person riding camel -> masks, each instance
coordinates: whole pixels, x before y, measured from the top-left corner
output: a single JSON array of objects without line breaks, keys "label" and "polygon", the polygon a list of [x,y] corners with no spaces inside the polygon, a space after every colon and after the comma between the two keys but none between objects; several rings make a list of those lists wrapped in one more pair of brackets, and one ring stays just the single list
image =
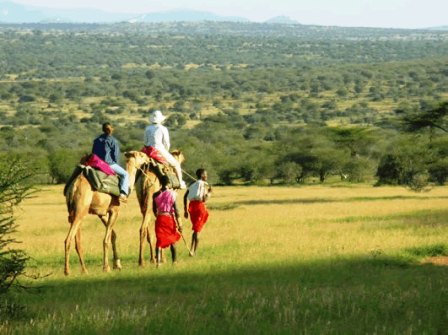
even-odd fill
[{"label": "person riding camel", "polygon": [[128,197],[129,189],[129,177],[128,172],[119,165],[120,154],[120,150],[119,145],[117,140],[112,136],[113,130],[111,123],[107,122],[102,125],[103,134],[99,135],[93,142],[92,153],[108,164],[113,171],[120,177],[119,180],[120,193],[119,200],[122,202],[126,202]]},{"label": "person riding camel", "polygon": [[151,150],[155,150],[165,159],[167,163],[175,169],[179,182],[181,189],[186,189],[186,185],[182,177],[182,171],[180,163],[173,157],[169,151],[170,147],[170,138],[168,129],[162,125],[163,122],[166,118],[160,110],[155,110],[151,115],[150,120],[151,124],[146,127],[144,133],[144,144],[146,149]]}]

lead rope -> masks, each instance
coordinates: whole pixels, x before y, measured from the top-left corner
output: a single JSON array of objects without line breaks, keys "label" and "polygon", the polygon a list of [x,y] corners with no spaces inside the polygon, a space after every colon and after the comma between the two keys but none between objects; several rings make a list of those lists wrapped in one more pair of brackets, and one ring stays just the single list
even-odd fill
[{"label": "lead rope", "polygon": [[188,176],[188,177],[194,181],[197,181],[197,179],[187,172],[185,170],[181,169],[184,174]]}]

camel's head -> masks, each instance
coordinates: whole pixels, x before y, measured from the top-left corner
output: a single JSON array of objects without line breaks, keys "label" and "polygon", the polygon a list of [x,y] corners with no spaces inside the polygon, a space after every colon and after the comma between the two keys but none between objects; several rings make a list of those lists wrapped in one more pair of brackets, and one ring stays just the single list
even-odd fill
[{"label": "camel's head", "polygon": [[144,153],[139,151],[128,151],[130,152],[125,152],[124,154],[126,158],[126,169],[129,175],[129,182],[130,192],[132,192],[134,187],[137,169],[139,169],[145,164],[150,162],[150,160],[148,156]]},{"label": "camel's head", "polygon": [[182,152],[183,151],[178,150],[175,150],[171,151],[172,156],[180,163],[183,163],[185,160],[185,158]]}]

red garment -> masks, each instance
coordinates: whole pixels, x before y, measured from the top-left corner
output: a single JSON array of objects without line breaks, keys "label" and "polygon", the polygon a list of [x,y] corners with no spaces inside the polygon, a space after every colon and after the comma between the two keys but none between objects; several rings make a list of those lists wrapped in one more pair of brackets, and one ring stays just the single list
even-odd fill
[{"label": "red garment", "polygon": [[165,158],[162,155],[155,147],[150,146],[146,146],[141,149],[142,153],[143,151],[149,157],[154,159],[159,162],[165,165],[169,165]]},{"label": "red garment", "polygon": [[96,155],[95,154],[91,154],[89,158],[84,164],[84,165],[93,167],[94,168],[101,170],[103,172],[108,175],[115,175],[115,173],[109,165],[109,164],[104,161]]},{"label": "red garment", "polygon": [[176,223],[173,216],[163,215],[158,215],[155,224],[155,231],[157,240],[156,245],[158,247],[165,248],[178,241],[181,237],[180,233],[176,229]]},{"label": "red garment", "polygon": [[192,222],[192,226],[193,231],[199,233],[202,229],[206,222],[207,222],[209,214],[205,205],[205,202],[200,201],[196,200],[192,200],[189,204],[188,211],[190,213],[190,217]]}]

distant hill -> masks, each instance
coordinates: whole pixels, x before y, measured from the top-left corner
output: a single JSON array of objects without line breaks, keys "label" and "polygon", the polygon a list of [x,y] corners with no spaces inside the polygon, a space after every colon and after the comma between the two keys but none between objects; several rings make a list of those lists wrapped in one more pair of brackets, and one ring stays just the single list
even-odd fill
[{"label": "distant hill", "polygon": [[124,21],[131,18],[135,14],[121,14],[111,13],[93,9],[76,9],[64,10],[40,7],[29,6],[18,4],[8,1],[0,1],[0,23],[37,23],[60,22],[100,23],[107,23]]},{"label": "distant hill", "polygon": [[201,11],[181,10],[176,10],[174,11],[170,11],[154,13],[149,13],[137,16],[129,20],[129,22],[177,22],[182,21],[187,22],[210,21],[216,21],[239,22],[249,22],[249,20],[245,18],[240,17],[220,16],[213,13]]},{"label": "distant hill", "polygon": [[292,19],[286,16],[276,16],[278,17],[274,17],[266,21],[265,22],[265,23],[278,24],[300,24],[299,22]]},{"label": "distant hill", "polygon": [[89,23],[138,22],[175,22],[184,21],[189,22],[212,21],[243,22],[251,22],[247,19],[242,17],[222,16],[213,13],[202,11],[180,10],[152,13],[128,13],[124,14],[107,12],[93,9],[78,9],[62,10],[49,8],[28,6],[14,3],[10,1],[4,1],[0,0],[0,23],[47,23],[60,22]]},{"label": "distant hill", "polygon": [[435,27],[425,28],[428,30],[433,30],[444,31],[448,31],[448,26],[438,26],[440,27]]},{"label": "distant hill", "polygon": [[10,2],[0,1],[0,22],[11,23],[35,22],[39,22],[46,19],[49,16],[41,11],[33,9],[28,8],[28,7]]},{"label": "distant hill", "polygon": [[[58,9],[52,8],[31,6],[15,3],[14,0],[0,0],[0,23],[5,24],[36,23],[116,23],[120,22],[139,23],[180,22],[202,22],[206,21],[221,22],[240,22],[245,23],[251,22],[248,18],[233,16],[223,16],[211,12],[190,10],[178,10],[150,13],[115,13],[89,8]],[[263,22],[269,24],[300,25],[300,23],[287,16],[277,16]],[[422,30],[435,30],[444,31],[448,30],[448,26],[441,26],[439,27],[430,27]]]}]

